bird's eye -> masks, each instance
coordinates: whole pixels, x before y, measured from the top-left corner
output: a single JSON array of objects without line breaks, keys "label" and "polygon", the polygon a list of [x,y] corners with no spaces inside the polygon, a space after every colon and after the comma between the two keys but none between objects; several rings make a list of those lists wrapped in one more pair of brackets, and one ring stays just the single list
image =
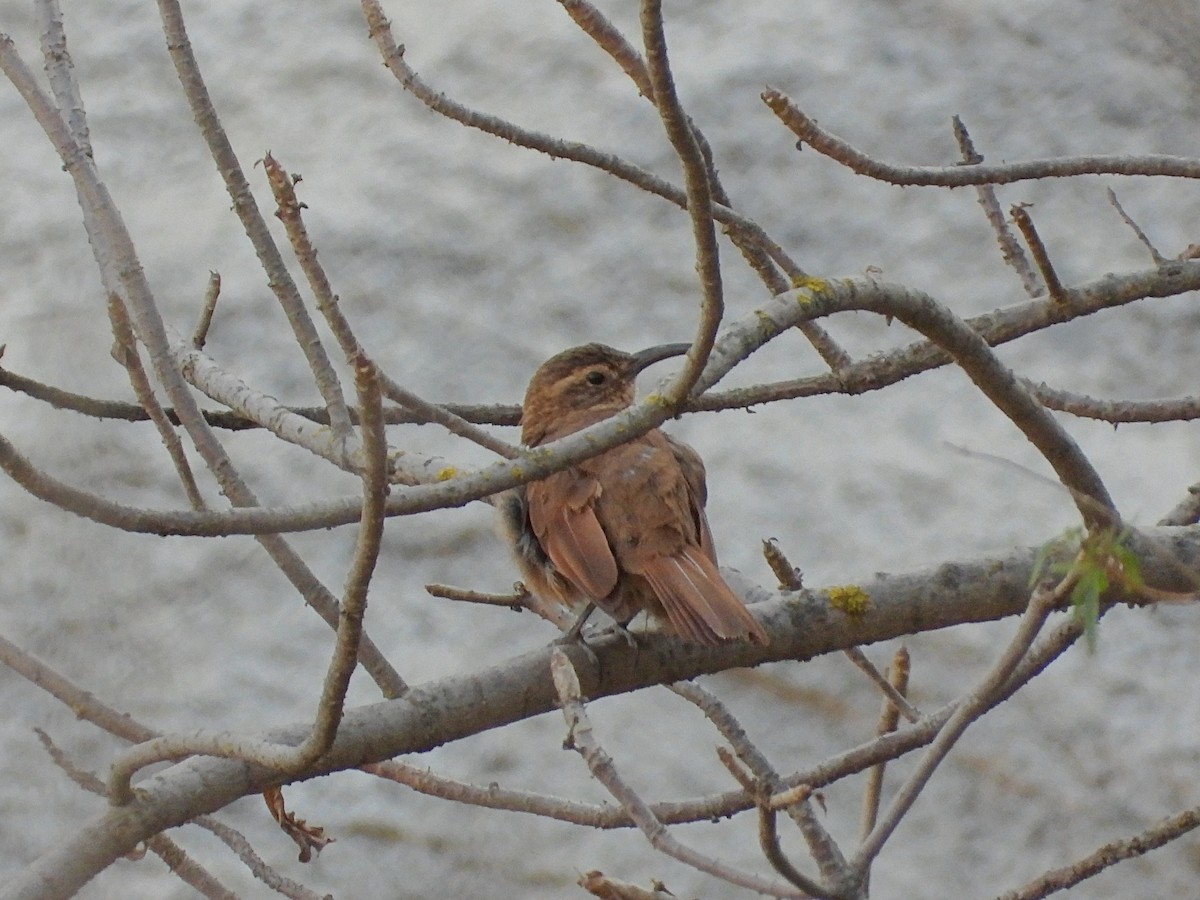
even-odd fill
[{"label": "bird's eye", "polygon": [[599,370],[592,370],[585,376],[588,383],[594,386],[598,386],[602,384],[606,381],[606,377],[605,373]]}]

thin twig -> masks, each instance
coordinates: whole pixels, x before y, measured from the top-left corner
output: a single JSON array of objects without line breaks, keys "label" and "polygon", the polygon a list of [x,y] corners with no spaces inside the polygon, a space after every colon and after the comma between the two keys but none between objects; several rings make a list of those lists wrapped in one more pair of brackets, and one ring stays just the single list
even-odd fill
[{"label": "thin twig", "polygon": [[[277,204],[277,216],[283,223],[293,249],[315,297],[317,307],[332,331],[345,358],[350,361],[364,350],[344,313],[313,247],[303,220],[302,210],[305,206],[298,200],[295,190],[296,178],[288,174],[269,152],[263,159],[264,170]],[[510,459],[518,457],[520,450],[480,429],[451,412],[438,407],[399,385],[381,372],[380,377],[385,395],[427,421],[436,423],[456,434]]]},{"label": "thin twig", "polygon": [[816,121],[801,111],[780,91],[769,89],[762,93],[762,99],[800,141],[861,175],[899,185],[957,187],[984,184],[1004,184],[1033,179],[1070,177],[1085,174],[1103,174],[1200,178],[1200,159],[1164,155],[1059,157],[996,165],[934,167],[896,166],[873,159],[817,125]]},{"label": "thin twig", "polygon": [[560,4],[576,24],[606,52],[635,84],[642,96],[651,102],[655,102],[654,90],[645,62],[637,51],[611,22],[596,7],[586,0],[559,0]]},{"label": "thin twig", "polygon": [[[759,824],[758,833],[761,847],[767,860],[775,870],[779,874],[806,894],[815,898],[833,898],[842,895],[824,888],[794,866],[783,851],[779,841],[777,826],[777,810],[773,808],[765,795],[758,802]],[[801,802],[807,803],[807,798]]]},{"label": "thin twig", "polygon": [[451,433],[477,444],[507,459],[515,459],[522,453],[519,448],[494,436],[443,406],[438,405],[425,400],[415,393],[401,385],[385,374],[381,373],[382,385],[387,398],[400,404],[424,421],[440,425]]},{"label": "thin twig", "polygon": [[83,153],[90,158],[93,154],[86,115],[73,61],[68,50],[62,11],[58,0],[39,0],[34,4],[41,27],[41,47],[46,71],[52,91],[72,138]]},{"label": "thin twig", "polygon": [[1200,418],[1200,395],[1174,399],[1150,400],[1143,401],[1100,399],[1025,380],[1025,384],[1044,406],[1079,417],[1101,420],[1115,425],[1125,423],[1153,423],[1173,421],[1190,421]]},{"label": "thin twig", "polygon": [[864,878],[873,860],[917,798],[933,773],[953,747],[966,728],[994,705],[993,698],[1001,692],[1026,656],[1046,619],[1070,592],[1074,579],[1070,575],[1052,591],[1034,589],[1028,608],[1007,648],[976,688],[960,703],[923,756],[915,771],[908,778],[882,818],[863,841],[852,863],[853,869]]},{"label": "thin twig", "polygon": [[[472,110],[425,83],[404,58],[404,47],[395,41],[390,24],[377,0],[360,0],[371,36],[375,42],[385,64],[402,86],[433,111],[467,127],[478,129],[508,142],[543,153],[553,158],[566,159],[596,168],[651,194],[661,197],[682,209],[687,209],[687,192],[653,174],[618,157],[581,143],[561,140],[520,127],[504,119]],[[760,225],[725,206],[716,203],[711,210],[715,219],[725,225],[738,228],[747,234],[777,261],[783,249],[763,233]]]},{"label": "thin twig", "polygon": [[386,489],[386,441],[379,411],[380,395],[374,368],[364,356],[354,360],[366,461],[363,477],[364,507],[356,549],[340,611],[334,653],[326,676],[313,729],[300,745],[293,747],[226,732],[198,732],[186,735],[167,735],[142,743],[121,754],[114,762],[109,777],[109,795],[113,803],[121,806],[133,800],[132,779],[138,770],[156,762],[180,759],[199,754],[246,760],[293,775],[303,771],[331,747],[344,713],[345,694],[359,655],[369,580],[377,559],[383,528]]},{"label": "thin twig", "polygon": [[156,396],[142,363],[126,308],[119,295],[112,293],[109,297],[107,306],[115,340],[113,355],[126,371],[138,403],[147,413],[155,426],[173,464],[191,506],[196,510],[205,510],[207,505],[199,490],[179,436],[168,420]]},{"label": "thin twig", "polygon": [[0,635],[0,661],[34,685],[45,691],[68,707],[78,718],[90,722],[110,734],[131,742],[142,742],[155,736],[156,732],[136,721],[126,713],[121,712],[101,701],[47,664]]},{"label": "thin twig", "polygon": [[187,29],[177,0],[157,0],[166,40],[167,49],[196,122],[233,202],[233,207],[267,275],[268,284],[276,296],[313,374],[315,383],[328,410],[332,429],[340,436],[349,435],[352,427],[345,397],[319,335],[258,207],[236,154],[220,121],[193,53]]},{"label": "thin twig", "polygon": [[1137,238],[1148,250],[1155,264],[1161,266],[1168,261],[1156,248],[1145,233],[1125,210],[1119,201],[1114,190],[1110,186],[1106,191],[1110,204],[1115,208],[1122,219],[1134,233]]},{"label": "thin twig", "polygon": [[[138,405],[121,401],[108,401],[57,388],[0,367],[0,386],[22,393],[54,407],[101,419],[113,419],[135,422],[148,420],[148,414]],[[447,403],[437,405],[474,424],[519,425],[521,410],[518,404],[475,404]],[[201,410],[204,420],[214,427],[231,430],[255,430],[265,428],[262,424],[230,410]],[[404,409],[389,407],[384,411],[387,424],[424,424],[429,420]],[[328,413],[324,407],[287,406],[286,411],[321,424],[328,424]],[[172,408],[165,408],[165,413],[172,424],[180,424],[179,417]],[[351,411],[352,421],[358,425],[356,415]]]},{"label": "thin twig", "polygon": [[282,875],[267,863],[256,853],[248,840],[239,832],[211,816],[199,816],[191,823],[210,832],[227,846],[242,862],[253,876],[277,893],[294,900],[329,900],[328,895],[321,895]]},{"label": "thin twig", "polygon": [[697,383],[708,361],[724,312],[724,301],[718,249],[712,215],[712,198],[704,156],[676,91],[671,71],[662,18],[661,0],[641,0],[641,24],[647,64],[655,105],[669,140],[680,162],[683,171],[686,194],[686,206],[692,225],[692,234],[696,249],[696,266],[702,293],[701,315],[696,334],[682,370],[665,391],[665,402],[676,407],[682,405]]},{"label": "thin twig", "polygon": [[425,584],[425,590],[433,597],[490,606],[502,606],[517,612],[529,611],[525,600],[531,595],[523,584],[518,583],[513,591],[505,594],[497,594],[435,583]]},{"label": "thin twig", "polygon": [[[908,720],[914,722],[919,721],[920,713],[881,674],[860,648],[850,647],[842,652],[874,682],[897,709],[901,711]],[[798,591],[803,589],[801,571],[793,566],[775,539],[762,541],[763,554],[783,590]]]},{"label": "thin twig", "polygon": [[608,900],[676,900],[676,896],[657,880],[653,881],[653,889],[647,890],[631,883],[607,876],[599,870],[589,870],[578,879],[577,884],[594,896]]},{"label": "thin twig", "polygon": [[[668,686],[669,690],[695,704],[714,725],[752,773],[758,787],[749,789],[751,793],[769,795],[779,793],[784,787],[781,777],[765,755],[749,737],[732,712],[712,693],[691,682],[678,682]],[[798,826],[827,884],[841,886],[847,885],[852,877],[844,856],[836,843],[814,814],[806,796],[786,809]],[[784,877],[808,893],[818,896],[825,896],[838,891],[826,887],[789,864]],[[761,804],[764,798],[760,797],[755,802]],[[736,771],[726,762],[732,774]]]},{"label": "thin twig", "polygon": [[1066,302],[1066,290],[1057,275],[1044,244],[1024,204],[1017,204],[1010,208],[1011,217],[1024,237],[1045,284],[1049,297],[1056,302]]},{"label": "thin twig", "polygon": [[[131,238],[105,184],[101,181],[92,161],[73,140],[61,116],[46,97],[8,37],[0,33],[0,68],[15,86],[58,153],[75,184],[91,243],[106,286],[119,284],[141,341],[146,345],[158,379],[203,459],[234,506],[257,506],[257,498],[238,474],[229,456],[210,429],[178,367],[176,351],[186,343],[169,331],[159,312]],[[277,535],[260,535],[257,539],[309,604],[327,619],[337,623],[336,602],[287,542]],[[407,686],[373,645],[364,641],[362,661],[386,695],[399,695]]]},{"label": "thin twig", "polygon": [[[893,683],[882,675],[877,668],[859,647],[853,647],[843,651],[844,655],[860,669],[884,693],[886,705],[893,707],[910,722],[916,722],[920,720],[922,715]],[[904,648],[900,648],[897,653],[902,652]],[[897,664],[894,659],[893,667]]]},{"label": "thin twig", "polygon": [[[997,198],[994,184],[976,185],[978,200],[987,220],[992,227],[998,241],[1004,261],[1018,274],[1027,295],[1032,298],[1042,295],[1044,291],[1020,244],[1013,235]],[[977,151],[964,123],[956,114],[952,119],[954,132],[965,165],[980,165],[985,158]]]},{"label": "thin twig", "polygon": [[333,655],[324,682],[316,719],[311,736],[297,751],[295,770],[304,769],[332,745],[343,715],[345,699],[351,677],[356,667],[368,598],[370,580],[378,559],[384,528],[384,506],[387,494],[387,440],[381,413],[381,392],[376,369],[369,359],[361,354],[353,360],[358,412],[361,420],[365,464],[362,476],[363,510],[353,558],[346,580]]},{"label": "thin twig", "polygon": [[568,728],[568,745],[581,754],[592,774],[624,808],[655,849],[699,870],[734,885],[774,897],[798,899],[804,897],[788,887],[736,869],[698,852],[677,841],[638,794],[621,778],[611,758],[602,748],[595,737],[583,703],[578,677],[566,653],[556,646],[551,654],[551,672]]},{"label": "thin twig", "polygon": [[197,349],[203,349],[206,342],[220,294],[221,282],[221,277],[219,273],[211,270],[205,292],[203,306],[192,336],[191,343]]},{"label": "thin twig", "polygon": [[793,592],[803,591],[803,574],[799,568],[793,566],[775,538],[761,541],[762,552],[765,560],[775,576],[781,589]]},{"label": "thin twig", "polygon": [[[586,0],[558,0],[576,24],[606,52],[630,78],[644,97],[654,104],[654,90],[645,61],[639,53],[598,9]],[[770,240],[760,228],[747,229],[740,224],[725,223],[727,235],[773,295],[807,277],[807,273],[796,264],[778,244]],[[804,322],[797,326],[834,372],[850,363],[850,357],[818,323]],[[688,123],[704,158],[714,206],[714,215],[719,207],[733,208],[733,204],[722,184],[706,140],[690,117]]]},{"label": "thin twig", "polygon": [[1193,808],[1163,819],[1157,824],[1137,835],[1105,844],[1089,855],[1069,865],[1046,872],[1022,888],[1001,895],[995,900],[1037,900],[1073,886],[1124,860],[1136,858],[1175,840],[1200,826],[1200,807]]},{"label": "thin twig", "polygon": [[180,880],[210,900],[239,900],[239,894],[227,889],[174,842],[160,834],[153,837],[147,843],[148,848],[157,855]]},{"label": "thin twig", "polygon": [[[864,791],[862,816],[860,822],[860,841],[867,839],[877,822],[886,767],[886,762],[881,762],[868,769]],[[900,697],[906,693],[910,671],[910,659],[907,649],[902,646],[897,649],[888,672],[888,684]],[[895,732],[899,723],[899,708],[889,700],[885,698],[876,730],[878,737]],[[869,864],[862,880],[864,893],[869,891],[870,869]]]}]

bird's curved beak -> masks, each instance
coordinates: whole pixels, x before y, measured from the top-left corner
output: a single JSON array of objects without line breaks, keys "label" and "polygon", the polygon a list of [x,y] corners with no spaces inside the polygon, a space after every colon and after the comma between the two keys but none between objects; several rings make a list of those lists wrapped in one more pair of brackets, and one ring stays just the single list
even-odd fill
[{"label": "bird's curved beak", "polygon": [[686,355],[691,345],[685,342],[659,345],[653,346],[631,354],[632,359],[631,374],[636,374],[653,364],[668,358]]}]

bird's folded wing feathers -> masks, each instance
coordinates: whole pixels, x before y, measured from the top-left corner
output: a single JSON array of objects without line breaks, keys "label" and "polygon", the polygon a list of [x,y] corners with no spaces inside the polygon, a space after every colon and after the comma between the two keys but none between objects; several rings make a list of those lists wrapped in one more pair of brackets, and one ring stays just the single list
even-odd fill
[{"label": "bird's folded wing feathers", "polygon": [[530,523],[545,552],[557,570],[580,591],[593,600],[604,599],[614,590],[619,576],[618,567],[607,538],[595,513],[595,502],[601,491],[600,482],[569,469],[543,481],[530,484],[527,489]]}]

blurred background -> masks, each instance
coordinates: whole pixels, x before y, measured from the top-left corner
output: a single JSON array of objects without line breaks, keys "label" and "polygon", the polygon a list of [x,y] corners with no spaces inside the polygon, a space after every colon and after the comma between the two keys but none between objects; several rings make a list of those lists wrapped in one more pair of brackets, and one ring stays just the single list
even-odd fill
[{"label": "blurred background", "polygon": [[[320,258],[369,351],[399,381],[433,401],[516,402],[536,365],[561,348],[597,339],[626,349],[692,337],[699,298],[688,219],[677,209],[594,170],[545,158],[441,119],[405,93],[382,65],[356,2],[184,4],[196,56],[262,208],[273,208],[258,159],[269,150],[294,174]],[[1197,153],[1200,15],[1190,3],[1009,0],[764,0],[666,3],[667,35],[681,98],[710,141],[732,199],[813,274],[879,276],[929,292],[964,317],[1024,300],[1019,278],[1005,267],[972,190],[899,189],[859,178],[795,142],[757,97],[768,84],[865,152],[902,164],[951,164],[959,159],[949,120],[959,113],[988,161],[1096,153]],[[885,392],[686,417],[670,427],[707,459],[710,515],[722,563],[769,587],[759,540],[774,536],[815,588],[1043,543],[1076,521],[1068,496],[1038,479],[952,449],[984,450],[1048,475],[1048,467],[957,370],[915,377]],[[1077,647],[1022,694],[970,730],[877,861],[874,898],[993,896],[1198,801],[1194,772],[1200,756],[1193,608],[1111,613],[1094,656]],[[333,638],[249,539],[193,540],[124,535],[61,513],[0,479],[1,632],[146,724],[162,730],[257,728],[310,716]],[[314,404],[316,392],[179,91],[152,3],[63,4],[98,160],[168,321],[190,333],[212,269],[224,282],[207,350],[227,368],[287,403]],[[289,787],[289,805],[338,839],[306,867],[254,798],[222,812],[282,874],[340,898],[571,897],[578,874],[593,868],[646,886],[658,877],[679,897],[748,897],[656,854],[635,832],[604,833],[438,801],[357,774]],[[555,4],[409,3],[384,3],[409,62],[437,89],[468,105],[563,138],[588,142],[679,182],[678,166],[652,107]],[[112,361],[104,300],[68,176],[13,88],[0,83],[0,272],[0,340],[7,369],[93,396],[129,399],[126,377]],[[467,671],[543,645],[555,634],[534,617],[433,600],[422,589],[431,580],[502,592],[517,576],[483,503],[389,523],[367,628],[411,684]],[[1034,336],[999,351],[1019,374],[1063,388],[1122,399],[1194,394],[1200,314],[1190,297],[1149,301]],[[103,800],[82,794],[45,758],[31,729],[43,727],[82,764],[103,773],[118,746],[8,670],[0,670],[0,879],[103,810]],[[1027,202],[1063,280],[1070,284],[1152,265],[1104,195],[1110,186],[1167,257],[1195,241],[1200,186],[1180,181],[1091,177],[1002,187],[1001,203]],[[859,672],[839,656],[707,678],[783,772],[810,765],[873,734],[879,699]],[[176,509],[186,503],[152,428],[99,423],[0,393],[0,431],[53,475],[127,504]],[[594,704],[597,732],[630,781],[656,800],[730,789],[701,715],[661,689]],[[1200,470],[1194,426],[1109,426],[1063,419],[1100,471],[1126,519],[1148,526],[1182,498]],[[455,777],[602,802],[606,796],[562,743],[562,717],[547,716],[440,749],[414,761]],[[912,637],[914,702],[930,710],[974,684],[1014,628],[1008,622]],[[354,494],[357,481],[261,435],[236,434],[227,445],[266,505]],[[1069,892],[1072,898],[1193,895],[1200,845],[1187,837]],[[117,864],[83,891],[86,898],[192,897],[154,857]],[[796,333],[775,341],[726,380],[744,385],[822,371],[819,358]],[[765,873],[751,817],[679,829],[683,840]],[[355,535],[346,528],[295,537],[295,544],[335,592],[340,591]],[[857,356],[910,341],[913,334],[864,315],[824,323]],[[240,896],[269,897],[208,834],[186,827],[178,838]],[[489,458],[426,427],[393,428],[392,443],[474,466]],[[767,296],[735,251],[723,246],[729,317],[745,315]],[[848,849],[858,826],[860,779],[826,790],[827,824]],[[0,26],[39,70],[38,30],[29,2],[0,0]],[[613,0],[599,5],[636,43],[637,3]],[[378,698],[361,675],[351,688],[356,704]],[[882,667],[894,647],[867,648]]]}]

